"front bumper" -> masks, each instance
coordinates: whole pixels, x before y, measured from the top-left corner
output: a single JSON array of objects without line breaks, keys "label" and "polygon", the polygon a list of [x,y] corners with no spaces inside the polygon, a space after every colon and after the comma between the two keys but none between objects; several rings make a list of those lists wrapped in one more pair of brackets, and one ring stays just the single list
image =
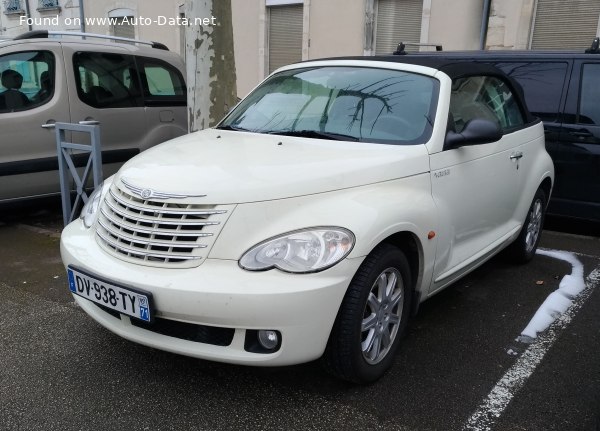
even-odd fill
[{"label": "front bumper", "polygon": [[[363,259],[346,259],[328,270],[314,274],[289,274],[276,270],[253,272],[243,271],[235,260],[206,259],[200,267],[185,269],[167,269],[136,265],[115,258],[101,249],[96,242],[93,229],[85,229],[80,221],[75,221],[64,229],[61,240],[61,255],[65,266],[72,266],[118,284],[151,292],[154,299],[154,315],[162,319],[212,327],[234,329],[232,342],[226,346],[186,340],[133,325],[127,316],[115,317],[88,300],[75,295],[75,299],[82,309],[103,326],[120,336],[144,345],[184,355],[223,362],[251,365],[277,366],[306,362],[320,357],[323,353],[338,310],[349,283]],[[246,330],[278,330],[281,334],[281,347],[274,353],[253,353],[245,349]]]}]

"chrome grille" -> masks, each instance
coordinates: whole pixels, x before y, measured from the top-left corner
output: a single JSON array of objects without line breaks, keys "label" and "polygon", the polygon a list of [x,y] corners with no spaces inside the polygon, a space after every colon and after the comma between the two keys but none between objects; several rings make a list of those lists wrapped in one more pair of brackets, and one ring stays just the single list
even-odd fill
[{"label": "chrome grille", "polygon": [[175,203],[171,200],[147,200],[131,194],[113,184],[101,206],[96,233],[98,243],[108,252],[121,259],[150,266],[169,267],[191,267],[200,265],[213,244],[216,236],[230,213],[230,206],[219,206],[190,203]]}]

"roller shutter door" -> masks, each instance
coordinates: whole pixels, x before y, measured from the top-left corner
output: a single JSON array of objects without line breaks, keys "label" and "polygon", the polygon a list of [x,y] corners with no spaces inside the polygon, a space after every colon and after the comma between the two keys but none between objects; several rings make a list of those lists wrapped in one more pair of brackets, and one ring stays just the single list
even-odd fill
[{"label": "roller shutter door", "polygon": [[[420,43],[421,26],[423,6],[423,0],[378,0],[377,5],[376,30],[375,50],[377,54],[388,54],[394,52],[400,42],[409,42]],[[411,50],[408,46],[406,50]],[[419,50],[413,47],[413,50]]]},{"label": "roller shutter door", "polygon": [[269,73],[280,67],[292,63],[302,61],[303,11],[303,5],[269,7]]},{"label": "roller shutter door", "polygon": [[589,48],[597,32],[600,13],[600,0],[538,0],[537,3],[531,45],[531,49],[580,49]]}]

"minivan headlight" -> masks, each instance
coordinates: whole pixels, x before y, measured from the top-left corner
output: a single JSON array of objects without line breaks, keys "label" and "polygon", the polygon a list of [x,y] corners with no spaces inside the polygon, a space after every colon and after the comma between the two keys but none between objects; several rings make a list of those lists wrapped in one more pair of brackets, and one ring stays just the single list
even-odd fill
[{"label": "minivan headlight", "polygon": [[338,227],[316,227],[287,233],[267,240],[253,247],[245,253],[239,261],[239,265],[244,269],[252,271],[258,271],[276,268],[286,272],[299,273],[306,273],[322,271],[338,263],[348,255],[354,246],[355,240],[354,234],[346,229]]},{"label": "minivan headlight", "polygon": [[101,200],[103,188],[103,182],[93,192],[88,199],[87,203],[83,206],[80,217],[83,221],[86,228],[90,228],[92,226],[96,219]]}]

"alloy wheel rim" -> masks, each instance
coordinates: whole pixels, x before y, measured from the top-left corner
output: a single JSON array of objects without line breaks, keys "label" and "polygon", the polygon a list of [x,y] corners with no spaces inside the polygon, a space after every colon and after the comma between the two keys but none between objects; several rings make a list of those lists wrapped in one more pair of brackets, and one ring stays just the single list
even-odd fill
[{"label": "alloy wheel rim", "polygon": [[364,359],[371,365],[381,362],[388,354],[397,336],[402,316],[404,301],[404,286],[400,272],[395,268],[388,268],[381,272],[373,284],[368,296],[361,324],[361,348]]},{"label": "alloy wheel rim", "polygon": [[534,202],[530,211],[529,218],[529,222],[527,227],[527,231],[525,239],[525,243],[527,252],[531,252],[535,247],[541,230],[542,224],[542,218],[543,214],[542,203],[540,199],[539,199]]}]

